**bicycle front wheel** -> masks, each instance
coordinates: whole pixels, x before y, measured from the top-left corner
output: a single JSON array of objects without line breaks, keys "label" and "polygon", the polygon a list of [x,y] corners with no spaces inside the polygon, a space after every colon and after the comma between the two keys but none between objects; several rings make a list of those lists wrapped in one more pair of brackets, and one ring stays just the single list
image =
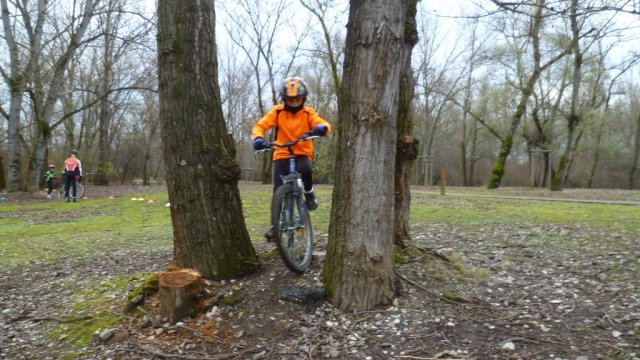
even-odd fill
[{"label": "bicycle front wheel", "polygon": [[76,194],[75,199],[80,199],[84,196],[85,192],[85,188],[83,184],[79,182],[75,185],[77,186],[77,190]]},{"label": "bicycle front wheel", "polygon": [[275,228],[277,246],[282,259],[289,269],[295,272],[300,273],[304,272],[309,266],[311,262],[313,249],[313,240],[311,223],[309,215],[301,195],[301,191],[297,191],[292,184],[284,184],[277,189],[273,197],[272,210],[272,224]]}]

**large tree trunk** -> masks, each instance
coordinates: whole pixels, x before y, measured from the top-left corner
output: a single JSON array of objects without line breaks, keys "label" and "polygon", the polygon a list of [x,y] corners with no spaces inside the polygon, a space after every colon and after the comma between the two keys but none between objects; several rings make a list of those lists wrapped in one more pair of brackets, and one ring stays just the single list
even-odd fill
[{"label": "large tree trunk", "polygon": [[108,185],[109,181],[107,171],[109,167],[109,149],[110,147],[109,134],[111,115],[108,92],[111,75],[111,67],[109,50],[110,36],[107,31],[105,38],[105,46],[104,73],[101,86],[101,95],[102,99],[99,103],[98,127],[97,172],[94,178],[95,185]]},{"label": "large tree trunk", "polygon": [[409,229],[409,215],[411,198],[410,191],[410,182],[412,165],[418,154],[418,141],[412,136],[413,130],[413,124],[411,110],[411,105],[414,93],[413,71],[411,65],[411,56],[413,48],[418,40],[416,21],[416,0],[408,0],[404,40],[405,44],[405,57],[403,64],[400,87],[399,100],[397,134],[398,147],[396,155],[395,178],[395,207],[394,230],[394,244],[404,249],[411,240]]},{"label": "large tree trunk", "polygon": [[210,0],[201,2],[160,0],[158,4],[158,30],[160,114],[171,215],[174,233],[174,260],[176,266],[197,269],[206,278],[221,279],[241,276],[253,271],[256,264],[256,255],[245,226],[238,184],[240,169],[235,161],[235,150],[233,140],[227,130],[223,116],[217,74],[214,3]]},{"label": "large tree trunk", "polygon": [[332,304],[343,310],[366,310],[378,305],[389,303],[396,294],[398,284],[393,269],[394,172],[396,148],[396,129],[400,80],[405,58],[404,30],[407,6],[407,1],[364,0],[351,0],[350,5],[343,80],[339,101],[338,143],[336,161],[336,184],[334,189],[327,255],[323,276]]},{"label": "large tree trunk", "polygon": [[1,0],[1,11],[4,33],[4,37],[9,51],[10,65],[9,87],[10,99],[8,123],[7,136],[7,182],[6,186],[8,191],[17,191],[22,189],[21,157],[21,148],[19,138],[19,132],[25,82],[25,73],[21,71],[21,62],[19,46],[13,35],[13,20],[11,19],[7,1]]}]

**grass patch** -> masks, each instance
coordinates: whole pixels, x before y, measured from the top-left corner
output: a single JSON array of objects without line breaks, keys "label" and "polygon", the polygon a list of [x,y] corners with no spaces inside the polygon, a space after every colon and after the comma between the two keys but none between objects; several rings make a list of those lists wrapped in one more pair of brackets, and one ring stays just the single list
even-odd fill
[{"label": "grass patch", "polygon": [[[138,275],[110,278],[100,281],[96,286],[75,291],[69,294],[69,298],[73,299],[71,307],[65,310],[67,319],[82,319],[89,316],[88,319],[60,323],[51,329],[48,334],[52,341],[60,341],[70,345],[76,350],[66,355],[70,359],[82,353],[82,349],[87,347],[97,340],[98,334],[107,329],[117,327],[124,318],[123,309],[126,299],[125,293],[131,282],[139,278],[144,279],[147,274],[136,274]],[[68,284],[69,287],[74,288],[76,284]]]},{"label": "grass patch", "polygon": [[[172,229],[166,194],[144,194],[145,200],[152,199],[155,203],[149,204],[145,201],[132,201],[128,198],[96,199],[79,203],[49,202],[27,205],[3,205],[0,209],[0,264],[12,266],[31,261],[50,263],[62,257],[79,256],[88,252],[104,251],[125,247],[132,249],[172,247]],[[419,194],[414,199],[411,209],[412,226],[439,224],[453,226],[459,229],[483,231],[486,226],[518,225],[528,228],[529,241],[545,241],[558,246],[577,246],[566,241],[562,234],[547,233],[536,228],[536,224],[555,224],[564,226],[587,227],[612,231],[631,238],[640,236],[640,207],[619,205],[551,202],[488,198],[447,197]],[[270,203],[272,193],[270,187],[245,187],[241,192],[245,222],[251,238],[255,241],[263,241],[262,236],[270,222]],[[328,232],[332,193],[330,189],[316,189],[321,207],[311,213],[315,238],[325,236]]]},{"label": "grass patch", "polygon": [[[128,198],[94,199],[79,203],[47,202],[29,205],[3,205],[0,209],[0,264],[10,267],[31,261],[50,263],[62,257],[74,256],[79,257],[88,252],[104,251],[125,247],[132,249],[172,247],[172,229],[166,194],[144,194],[145,200],[152,199],[155,203],[149,204],[145,201],[132,201]],[[558,246],[579,246],[572,242],[566,242],[562,234],[552,234],[536,228],[536,224],[553,224],[565,226],[584,227],[614,231],[624,236],[640,237],[640,207],[619,205],[551,202],[488,198],[445,197],[432,195],[419,194],[414,197],[411,209],[411,224],[416,226],[437,224],[453,226],[458,229],[483,231],[486,226],[518,225],[528,228],[528,241],[545,241]],[[241,193],[246,226],[252,241],[263,241],[262,236],[270,223],[271,188],[255,186],[242,189]],[[311,213],[315,238],[324,237],[328,232],[332,193],[330,189],[318,188],[317,193],[321,207]]]},{"label": "grass patch", "polygon": [[430,223],[449,224],[464,228],[477,227],[483,224],[490,223],[514,224],[521,223],[534,224],[538,223],[551,224],[559,224],[571,226],[586,226],[621,231],[631,236],[640,236],[640,207],[625,205],[537,201],[491,198],[471,198],[427,196],[421,195],[412,203],[411,214],[411,223]]},{"label": "grass patch", "polygon": [[30,261],[50,263],[62,257],[79,257],[88,252],[103,251],[125,247],[133,249],[154,247],[158,248],[172,246],[172,231],[169,210],[163,205],[167,202],[166,195],[155,194],[146,197],[147,200],[152,199],[154,203],[119,198],[110,200],[93,200],[79,203],[48,202],[44,204],[0,207],[0,263],[11,266]]}]

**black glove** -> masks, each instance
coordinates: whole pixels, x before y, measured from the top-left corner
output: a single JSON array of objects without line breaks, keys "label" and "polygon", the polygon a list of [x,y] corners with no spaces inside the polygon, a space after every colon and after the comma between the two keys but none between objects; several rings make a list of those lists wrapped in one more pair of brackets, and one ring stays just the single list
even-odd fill
[{"label": "black glove", "polygon": [[253,140],[253,149],[256,151],[262,150],[266,148],[268,148],[267,147],[263,138],[259,137]]},{"label": "black glove", "polygon": [[314,128],[306,133],[304,133],[308,136],[325,136],[327,131],[327,127],[323,125],[321,125],[314,127]]}]

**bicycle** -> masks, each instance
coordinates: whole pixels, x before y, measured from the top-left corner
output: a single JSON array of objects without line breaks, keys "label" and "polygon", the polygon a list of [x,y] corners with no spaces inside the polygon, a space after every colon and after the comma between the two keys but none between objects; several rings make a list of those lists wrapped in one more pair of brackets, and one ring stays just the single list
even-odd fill
[{"label": "bicycle", "polygon": [[270,151],[274,147],[287,148],[289,152],[289,173],[282,177],[283,183],[276,190],[273,196],[271,207],[271,222],[274,227],[276,238],[276,244],[282,259],[287,267],[294,272],[303,273],[310,265],[312,259],[313,245],[313,236],[310,215],[305,203],[303,195],[303,185],[300,173],[295,170],[295,156],[292,147],[299,142],[313,140],[320,136],[305,136],[284,144],[272,143],[265,143],[265,149],[256,151],[256,153]]},{"label": "bicycle", "polygon": [[[75,198],[72,194],[74,190],[70,187],[69,191],[70,195],[70,199],[75,201],[83,197],[85,193],[85,189],[84,185],[80,182],[76,180],[76,194]],[[65,193],[65,182],[64,175],[62,181],[58,181],[58,185],[56,187],[57,196],[59,200],[66,200]]]}]

